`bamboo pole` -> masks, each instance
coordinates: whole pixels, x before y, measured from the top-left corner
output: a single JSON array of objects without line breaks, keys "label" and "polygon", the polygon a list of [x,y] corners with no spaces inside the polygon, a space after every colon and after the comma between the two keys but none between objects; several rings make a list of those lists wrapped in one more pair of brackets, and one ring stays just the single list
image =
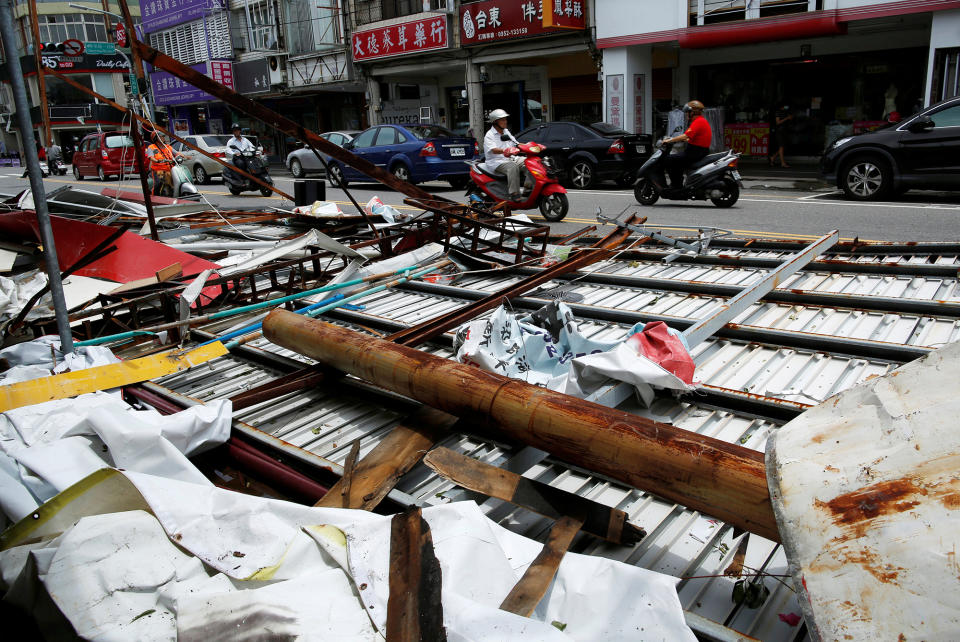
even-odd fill
[{"label": "bamboo pole", "polygon": [[496,430],[509,437],[548,452],[569,463],[621,481],[768,538],[780,540],[766,482],[763,453],[558,393],[399,345],[277,309],[263,321],[264,336],[275,343],[397,393]]}]

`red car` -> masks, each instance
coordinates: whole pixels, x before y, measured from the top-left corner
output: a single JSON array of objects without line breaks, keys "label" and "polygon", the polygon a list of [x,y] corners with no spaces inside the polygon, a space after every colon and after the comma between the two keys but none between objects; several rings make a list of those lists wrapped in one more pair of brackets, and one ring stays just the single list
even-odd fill
[{"label": "red car", "polygon": [[74,177],[78,180],[82,180],[85,176],[96,176],[101,180],[106,180],[107,176],[114,176],[136,174],[136,168],[134,144],[132,139],[128,133],[117,131],[88,134],[82,141],[72,159]]}]

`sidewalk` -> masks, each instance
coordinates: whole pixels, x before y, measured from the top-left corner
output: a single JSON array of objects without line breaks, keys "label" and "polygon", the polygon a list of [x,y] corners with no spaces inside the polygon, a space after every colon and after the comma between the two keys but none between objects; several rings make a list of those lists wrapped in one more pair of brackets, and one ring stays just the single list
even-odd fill
[{"label": "sidewalk", "polygon": [[825,182],[819,174],[819,158],[813,157],[791,157],[787,156],[786,161],[791,166],[787,168],[771,167],[765,157],[741,157],[739,164],[739,169],[743,179],[744,187],[752,189],[791,189],[809,191],[828,191],[836,189],[834,185]]}]

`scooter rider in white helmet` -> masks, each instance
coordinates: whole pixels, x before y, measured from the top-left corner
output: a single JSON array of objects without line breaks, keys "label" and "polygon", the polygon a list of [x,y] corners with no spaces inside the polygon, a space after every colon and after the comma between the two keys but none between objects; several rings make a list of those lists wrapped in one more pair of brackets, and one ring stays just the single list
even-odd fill
[{"label": "scooter rider in white helmet", "polygon": [[490,112],[488,118],[492,125],[485,135],[484,143],[485,166],[488,170],[507,176],[509,198],[513,201],[521,201],[520,179],[521,166],[509,160],[504,154],[504,150],[511,145],[520,145],[506,127],[509,114],[504,109],[496,109]]}]

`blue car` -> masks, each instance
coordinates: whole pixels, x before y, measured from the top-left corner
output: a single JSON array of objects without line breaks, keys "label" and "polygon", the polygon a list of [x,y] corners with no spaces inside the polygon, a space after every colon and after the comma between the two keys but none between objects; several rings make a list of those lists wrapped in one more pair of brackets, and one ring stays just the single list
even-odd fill
[{"label": "blue car", "polygon": [[[429,124],[411,125],[380,125],[372,127],[356,135],[353,140],[345,144],[345,148],[401,179],[413,183],[437,180],[447,180],[454,188],[461,189],[469,182],[469,168],[465,163],[478,155],[477,143],[473,138],[456,135],[441,126]],[[330,182],[336,186],[345,185],[352,181],[369,181],[373,179],[335,159],[330,159]]]}]

